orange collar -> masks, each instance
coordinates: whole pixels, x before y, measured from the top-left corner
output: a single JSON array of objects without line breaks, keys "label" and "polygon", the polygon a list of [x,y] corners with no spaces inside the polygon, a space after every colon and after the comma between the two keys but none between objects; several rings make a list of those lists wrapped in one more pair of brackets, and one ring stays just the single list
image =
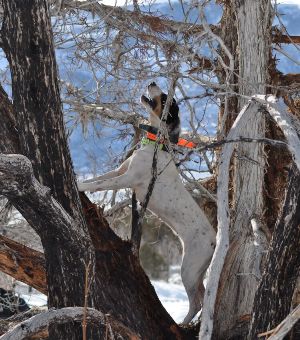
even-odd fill
[{"label": "orange collar", "polygon": [[[191,148],[195,148],[196,146],[196,144],[194,142],[186,140],[187,139],[180,138],[177,144],[175,144],[182,147]],[[146,135],[148,139],[156,141],[157,139],[157,135],[149,132],[147,132],[147,135]]]}]

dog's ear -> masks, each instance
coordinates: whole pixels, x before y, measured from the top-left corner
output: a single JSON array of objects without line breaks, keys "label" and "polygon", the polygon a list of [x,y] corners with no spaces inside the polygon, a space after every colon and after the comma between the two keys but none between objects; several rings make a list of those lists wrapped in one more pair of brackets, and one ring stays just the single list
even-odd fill
[{"label": "dog's ear", "polygon": [[[175,118],[178,116],[179,112],[179,106],[178,106],[176,101],[173,97],[172,103],[171,103],[168,115]],[[164,93],[161,94],[162,111],[162,113],[167,99],[167,95]]]},{"label": "dog's ear", "polygon": [[177,117],[179,113],[179,107],[175,99],[174,98],[170,107],[169,114],[173,117]]}]

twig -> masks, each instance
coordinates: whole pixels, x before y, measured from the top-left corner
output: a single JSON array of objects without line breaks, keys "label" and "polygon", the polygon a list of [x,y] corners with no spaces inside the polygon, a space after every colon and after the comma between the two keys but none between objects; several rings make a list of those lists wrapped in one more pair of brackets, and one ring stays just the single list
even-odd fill
[{"label": "twig", "polygon": [[284,50],[278,47],[279,46],[274,46],[274,49],[284,55],[293,62],[300,66],[300,61],[299,61],[295,59],[288,53]]},{"label": "twig", "polygon": [[142,225],[139,221],[139,215],[137,202],[136,195],[135,191],[133,189],[132,196],[132,210],[131,231],[132,252],[138,257],[139,256],[139,252],[141,240],[142,230]]},{"label": "twig", "polygon": [[300,304],[279,324],[279,325],[273,329],[266,332],[265,332],[258,334],[258,337],[262,337],[266,336],[271,335],[268,339],[269,340],[280,340],[284,338],[293,327],[300,318]]},{"label": "twig", "polygon": [[129,198],[117,203],[109,209],[108,210],[104,212],[104,217],[108,217],[111,216],[117,212],[117,211],[122,209],[127,206],[131,203],[131,198],[130,200]]},{"label": "twig", "polygon": [[85,278],[84,297],[84,311],[82,324],[83,336],[83,340],[87,340],[86,334],[87,324],[87,306],[88,302],[89,286],[89,277],[91,262],[89,262],[85,267]]}]

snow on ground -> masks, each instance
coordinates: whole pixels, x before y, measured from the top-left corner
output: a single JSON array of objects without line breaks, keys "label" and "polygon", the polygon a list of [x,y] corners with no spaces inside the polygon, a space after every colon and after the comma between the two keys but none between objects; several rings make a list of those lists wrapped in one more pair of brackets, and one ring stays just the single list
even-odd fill
[{"label": "snow on ground", "polygon": [[152,285],[153,285],[160,300],[167,312],[171,315],[175,322],[179,323],[182,322],[188,311],[189,304],[185,290],[183,286],[178,284],[171,283],[163,281],[152,281]]},{"label": "snow on ground", "polygon": [[[188,301],[184,287],[182,285],[163,281],[151,281],[151,282],[155,289],[160,300],[167,311],[177,323],[182,322],[184,318],[188,311]],[[25,293],[23,289],[19,292],[24,299],[28,304],[31,307],[45,306],[47,303],[47,297],[43,294],[41,294],[35,291],[32,293]]]}]

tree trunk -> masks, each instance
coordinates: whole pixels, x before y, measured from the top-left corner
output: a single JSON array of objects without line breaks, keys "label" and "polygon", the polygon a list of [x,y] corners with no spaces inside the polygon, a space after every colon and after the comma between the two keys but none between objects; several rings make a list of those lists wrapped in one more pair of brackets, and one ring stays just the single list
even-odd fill
[{"label": "tree trunk", "polygon": [[[241,143],[236,150],[234,166],[234,178],[233,211],[236,213],[231,215],[230,245],[223,271],[219,288],[215,317],[215,339],[222,339],[231,338],[232,332],[236,326],[245,316],[250,314],[258,280],[255,270],[256,266],[257,251],[254,243],[255,239],[250,220],[255,217],[262,219],[263,215],[263,189],[265,157],[262,145]],[[235,9],[235,14],[237,22],[239,71],[239,94],[243,96],[239,98],[239,108],[243,106],[247,100],[244,96],[251,96],[255,94],[265,94],[266,90],[265,85],[268,80],[267,66],[269,61],[271,38],[271,7],[269,0],[257,1],[248,0],[236,1],[231,1],[231,7]],[[265,127],[264,116],[262,112],[257,112],[241,134],[243,137],[261,138],[265,137]]]},{"label": "tree trunk", "polygon": [[[4,16],[2,31],[4,49],[10,64],[12,76],[13,104],[22,151],[32,162],[35,175],[40,182],[50,188],[53,195],[66,211],[61,210],[60,205],[55,202],[45,187],[40,187],[29,172],[25,176],[21,172],[11,176],[5,172],[5,167],[1,170],[6,176],[6,181],[16,181],[18,189],[8,188],[5,183],[0,181],[0,191],[7,196],[35,230],[41,238],[45,254],[48,289],[49,307],[84,306],[84,285],[85,267],[90,261],[91,267],[88,306],[110,314],[145,339],[185,339],[185,335],[163,308],[132,250],[131,242],[124,242],[115,235],[103,218],[101,211],[97,209],[82,194],[83,206],[87,223],[83,217],[82,210],[65,135],[53,46],[51,24],[46,0],[3,0]],[[50,327],[49,339],[82,339],[81,327],[72,325]],[[87,339],[100,339],[103,335],[98,327],[94,327]],[[21,170],[25,163],[27,172],[29,170],[24,159],[16,157]],[[6,166],[13,164],[13,159],[6,161]]]},{"label": "tree trunk", "polygon": [[290,173],[290,181],[287,190],[284,204],[281,215],[275,227],[266,262],[264,273],[255,296],[250,333],[249,339],[257,339],[257,334],[267,331],[275,327],[289,314],[291,307],[291,303],[300,268],[300,175],[295,165],[294,165]]},{"label": "tree trunk", "polygon": [[81,222],[79,197],[77,192],[70,154],[68,148],[63,120],[62,109],[57,78],[57,73],[53,45],[53,40],[50,20],[46,2],[40,1],[9,1],[3,0],[4,16],[2,29],[3,47],[9,62],[12,76],[13,109],[16,114],[16,120],[21,148],[21,152],[31,160],[36,177],[41,184],[51,188],[53,196],[60,202],[66,211]]},{"label": "tree trunk", "polygon": [[[62,232],[60,224],[46,227],[42,225],[37,225],[32,219],[32,213],[28,207],[32,204],[24,198],[11,200],[14,205],[34,228],[40,237],[44,248],[47,271],[49,306],[59,308],[66,306],[83,306],[84,276],[85,266],[89,261],[93,261],[91,243],[81,212],[81,206],[74,175],[66,138],[59,92],[50,18],[46,2],[37,0],[33,1],[17,1],[3,1],[4,15],[2,31],[4,50],[9,61],[12,77],[13,106],[16,117],[21,148],[21,152],[31,160],[36,178],[44,185],[50,188],[52,194],[69,214],[75,218],[73,230],[66,229]],[[50,337],[57,338],[59,333],[50,333]],[[47,221],[47,215],[36,217]]]}]

